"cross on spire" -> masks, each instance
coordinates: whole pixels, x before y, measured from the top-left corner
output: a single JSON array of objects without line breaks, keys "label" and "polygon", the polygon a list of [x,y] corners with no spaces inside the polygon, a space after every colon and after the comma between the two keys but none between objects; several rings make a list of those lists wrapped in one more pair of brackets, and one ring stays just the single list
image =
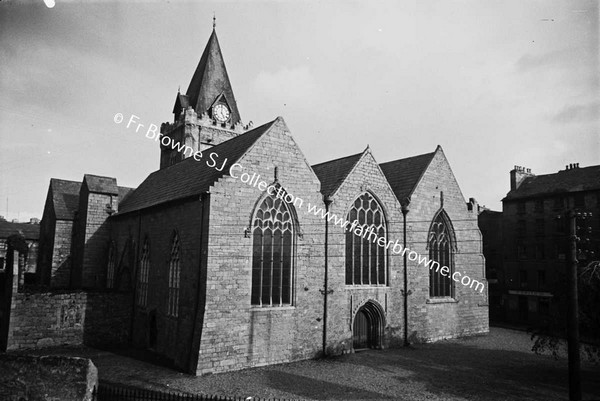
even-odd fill
[{"label": "cross on spire", "polygon": [[216,27],[216,15],[213,11],[213,31]]}]

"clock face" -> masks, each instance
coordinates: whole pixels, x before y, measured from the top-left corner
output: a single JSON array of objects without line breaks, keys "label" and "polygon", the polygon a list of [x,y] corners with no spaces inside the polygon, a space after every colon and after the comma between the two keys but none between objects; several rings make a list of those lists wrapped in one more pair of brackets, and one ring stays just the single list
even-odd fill
[{"label": "clock face", "polygon": [[214,118],[219,122],[223,123],[227,121],[228,120],[230,116],[230,112],[228,108],[225,104],[220,103],[213,106],[212,112],[213,118]]}]

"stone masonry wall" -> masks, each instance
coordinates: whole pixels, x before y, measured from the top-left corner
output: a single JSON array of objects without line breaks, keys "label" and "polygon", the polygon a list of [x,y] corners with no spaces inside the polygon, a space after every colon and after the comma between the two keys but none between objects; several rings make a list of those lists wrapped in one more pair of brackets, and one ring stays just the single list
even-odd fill
[{"label": "stone masonry wall", "polygon": [[454,299],[431,299],[429,295],[429,270],[422,265],[409,261],[409,291],[413,291],[409,298],[409,336],[414,340],[430,341],[489,331],[487,293],[481,235],[478,228],[476,205],[473,211],[467,210],[465,200],[443,151],[439,147],[428,168],[421,179],[411,198],[410,211],[407,216],[408,225],[407,230],[409,248],[425,256],[429,255],[427,247],[428,235],[431,223],[441,205],[440,192],[443,191],[443,207],[452,222],[457,244],[457,250],[454,256],[454,269],[485,284],[483,294],[459,283],[454,283],[455,293]]},{"label": "stone masonry wall", "polygon": [[82,288],[100,288],[104,287],[106,280],[106,271],[108,243],[110,232],[107,221],[109,215],[106,210],[106,204],[113,204],[112,199],[118,197],[113,195],[94,193],[89,193],[87,204],[87,212],[85,216],[86,221],[85,230],[83,234],[84,238],[82,261]]},{"label": "stone masonry wall", "polygon": [[[189,371],[192,336],[195,329],[199,330],[201,326],[195,324],[198,300],[200,265],[200,237],[202,217],[202,204],[198,198],[162,206],[159,213],[154,209],[129,214],[111,219],[112,231],[111,238],[115,243],[117,250],[117,274],[120,286],[130,276],[132,285],[139,286],[139,263],[142,248],[147,238],[149,245],[150,263],[147,301],[145,305],[140,304],[135,293],[135,309],[132,341],[135,346],[149,348],[173,362],[176,367],[185,371]],[[176,231],[179,235],[180,245],[180,288],[178,317],[168,316],[169,261],[173,236]],[[123,255],[127,252],[127,242],[133,239],[133,245],[130,251],[134,255]]]},{"label": "stone masonry wall", "polygon": [[59,356],[36,356],[5,354],[0,356],[0,399],[4,401],[29,401],[50,400],[73,401],[91,401],[93,389],[98,385],[98,371],[90,359]]},{"label": "stone masonry wall", "polygon": [[55,224],[55,228],[52,255],[52,259],[50,283],[50,287],[61,288],[65,288],[70,285],[71,273],[71,264],[72,262],[71,253],[73,221],[65,220],[57,220]]},{"label": "stone masonry wall", "polygon": [[[401,343],[403,338],[403,300],[401,292],[403,288],[403,265],[401,256],[393,254],[390,247],[387,253],[388,286],[346,285],[346,265],[345,230],[338,225],[330,223],[329,236],[329,288],[333,290],[328,299],[328,352],[336,354],[351,351],[353,344],[352,326],[354,318],[359,308],[367,301],[375,301],[384,311],[386,324],[382,345],[385,347]],[[399,245],[403,243],[402,232],[402,216],[399,203],[371,153],[367,152],[334,195],[330,212],[340,218],[349,219],[348,213],[355,200],[367,191],[379,202],[385,213],[387,232],[387,240],[398,241]]]},{"label": "stone masonry wall", "polygon": [[261,137],[239,162],[244,169],[233,173],[240,176],[243,172],[260,175],[260,179],[269,184],[274,181],[274,167],[278,167],[278,181],[287,192],[303,200],[303,205],[295,208],[300,236],[296,235],[293,293],[293,305],[280,307],[251,306],[252,237],[243,235],[265,193],[233,177],[224,177],[211,188],[210,231],[208,250],[206,307],[197,370],[198,375],[286,362],[314,357],[321,352],[323,303],[322,295],[324,264],[324,225],[321,218],[306,213],[308,203],[323,206],[320,183],[289,133],[283,120],[279,119],[269,131]]},{"label": "stone masonry wall", "polygon": [[130,294],[123,293],[97,292],[78,292],[45,292],[17,293],[13,295],[8,336],[8,350],[13,350],[29,348],[41,348],[50,346],[87,344],[92,345],[112,345],[128,342],[131,310]]}]

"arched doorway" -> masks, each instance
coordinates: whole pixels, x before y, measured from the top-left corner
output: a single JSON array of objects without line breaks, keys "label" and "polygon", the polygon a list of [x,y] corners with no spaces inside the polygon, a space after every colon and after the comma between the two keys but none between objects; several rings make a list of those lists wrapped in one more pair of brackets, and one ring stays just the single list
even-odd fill
[{"label": "arched doorway", "polygon": [[381,348],[383,335],[384,321],[384,317],[382,312],[378,306],[374,303],[369,301],[358,310],[354,318],[353,327],[353,346],[354,350],[373,348],[377,349]]}]

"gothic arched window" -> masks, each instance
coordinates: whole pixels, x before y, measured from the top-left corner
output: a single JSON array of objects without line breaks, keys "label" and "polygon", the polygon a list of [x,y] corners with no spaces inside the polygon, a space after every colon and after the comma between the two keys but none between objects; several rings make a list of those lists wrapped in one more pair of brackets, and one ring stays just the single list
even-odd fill
[{"label": "gothic arched window", "polygon": [[180,244],[178,234],[175,233],[172,240],[169,264],[168,302],[168,316],[178,317],[179,301],[180,275],[181,271],[180,260]]},{"label": "gothic arched window", "polygon": [[[449,219],[444,211],[440,211],[437,215],[432,223],[428,237],[429,259],[439,263],[439,268],[430,268],[430,297],[453,297],[453,285],[451,277],[454,271],[453,260],[453,254],[452,233]],[[443,266],[447,266],[449,270],[445,275],[440,273]]]},{"label": "gothic arched window", "polygon": [[272,196],[267,196],[259,207],[254,218],[252,231],[253,241],[252,272],[251,305],[272,306],[292,305],[292,299],[294,226],[292,215],[287,204],[281,200]]},{"label": "gothic arched window", "polygon": [[138,306],[147,306],[148,287],[149,277],[150,263],[149,246],[149,242],[147,238],[146,238],[143,245],[142,252],[140,260],[140,265],[138,283],[138,289],[137,293],[138,297]]},{"label": "gothic arched window", "polygon": [[114,288],[115,284],[115,274],[116,256],[116,252],[115,243],[111,241],[108,252],[107,273],[107,280],[106,284],[107,288]]},{"label": "gothic arched window", "polygon": [[[345,239],[346,251],[346,285],[387,285],[387,261],[386,248],[378,245],[378,238],[386,238],[386,230],[385,217],[382,207],[370,193],[366,192],[354,201],[354,203],[348,214],[347,220],[351,223],[357,221],[354,230],[347,230]],[[360,233],[373,233],[365,235],[358,235],[354,232],[358,226]]]}]

